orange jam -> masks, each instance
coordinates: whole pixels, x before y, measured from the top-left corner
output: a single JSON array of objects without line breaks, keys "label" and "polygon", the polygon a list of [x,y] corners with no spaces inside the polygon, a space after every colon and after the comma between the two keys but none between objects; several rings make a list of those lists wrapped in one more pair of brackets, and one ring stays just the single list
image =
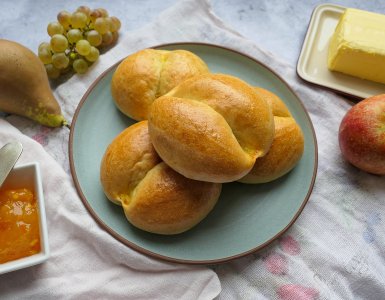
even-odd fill
[{"label": "orange jam", "polygon": [[39,224],[37,204],[33,192],[27,189],[13,189],[11,190],[0,190],[0,263],[3,263],[32,255],[40,252],[40,243]]}]

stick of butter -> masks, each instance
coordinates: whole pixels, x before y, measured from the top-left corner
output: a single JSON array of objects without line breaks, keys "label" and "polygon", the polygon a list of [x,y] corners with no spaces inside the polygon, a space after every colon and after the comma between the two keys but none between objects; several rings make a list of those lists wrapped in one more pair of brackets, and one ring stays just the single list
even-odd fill
[{"label": "stick of butter", "polygon": [[337,71],[357,77],[385,84],[385,15],[365,11],[356,9],[347,8],[341,17],[333,35],[330,41],[328,57],[328,68],[333,71]]}]

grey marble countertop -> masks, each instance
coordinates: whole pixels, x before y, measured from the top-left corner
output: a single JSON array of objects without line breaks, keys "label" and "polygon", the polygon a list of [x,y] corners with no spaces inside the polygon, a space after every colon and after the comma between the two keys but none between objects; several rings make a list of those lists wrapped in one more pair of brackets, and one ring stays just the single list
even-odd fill
[{"label": "grey marble countertop", "polygon": [[[295,67],[298,59],[311,15],[314,8],[325,2],[317,0],[290,0],[286,1],[278,0],[210,0],[214,13],[232,28],[264,49],[272,53],[278,58]],[[48,0],[26,0],[22,1],[2,0],[2,8],[0,12],[0,38],[14,40],[37,52],[37,48],[40,43],[47,40],[46,26],[50,21],[54,21],[58,12],[64,9],[72,11],[81,5],[86,5],[92,8],[103,7],[122,21],[122,33],[127,35],[131,31],[139,28],[152,21],[162,11],[175,4],[178,0],[116,0],[112,1],[90,0],[78,0],[67,2]],[[333,4],[349,7],[353,7],[381,13],[385,13],[385,3],[381,0],[354,1],[344,0],[335,0]]]}]

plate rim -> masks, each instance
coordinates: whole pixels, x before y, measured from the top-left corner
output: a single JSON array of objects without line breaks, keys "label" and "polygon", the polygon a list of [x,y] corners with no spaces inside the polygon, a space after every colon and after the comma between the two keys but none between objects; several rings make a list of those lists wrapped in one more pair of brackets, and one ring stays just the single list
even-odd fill
[{"label": "plate rim", "polygon": [[323,84],[318,81],[313,79],[313,77],[309,77],[307,73],[302,70],[305,64],[304,57],[307,51],[307,46],[310,42],[314,43],[314,37],[311,41],[311,32],[318,28],[314,28],[316,20],[318,22],[322,14],[326,11],[337,10],[343,12],[347,7],[338,4],[324,3],[316,6],[313,10],[309,21],[304,39],[302,45],[300,53],[297,60],[296,72],[299,77],[306,82],[323,89],[331,91],[354,99],[355,100],[361,100],[367,98],[366,96],[347,92],[348,91],[343,90]]},{"label": "plate rim", "polygon": [[97,77],[88,88],[83,96],[77,106],[71,122],[68,146],[70,170],[75,187],[80,198],[83,204],[91,216],[101,228],[106,231],[114,238],[125,245],[138,252],[153,258],[175,263],[194,265],[213,265],[228,262],[256,252],[264,248],[272,243],[284,234],[296,221],[306,205],[313,190],[318,168],[318,145],[315,130],[309,114],[300,98],[284,79],[271,68],[257,59],[239,51],[225,46],[215,44],[200,42],[175,42],[171,43],[164,43],[142,49],[154,49],[171,46],[187,45],[196,46],[204,46],[226,50],[247,58],[267,69],[281,81],[290,91],[295,97],[304,112],[311,129],[314,146],[314,166],[311,181],[306,195],[301,205],[289,223],[280,231],[268,240],[262,244],[249,250],[233,255],[221,258],[204,260],[182,259],[164,255],[151,251],[136,244],[128,240],[119,234],[104,222],[92,208],[85,196],[82,190],[76,173],[75,164],[73,157],[73,145],[74,133],[77,119],[82,107],[90,94],[98,83],[114,68],[123,61],[126,57],[139,50],[134,51],[110,66]]}]

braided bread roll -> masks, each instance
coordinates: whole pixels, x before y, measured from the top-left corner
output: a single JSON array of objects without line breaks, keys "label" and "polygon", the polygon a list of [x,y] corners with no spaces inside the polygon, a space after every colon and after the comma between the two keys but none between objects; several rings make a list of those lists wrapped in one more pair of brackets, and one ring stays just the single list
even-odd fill
[{"label": "braided bread roll", "polygon": [[247,183],[263,183],[272,181],[284,175],[294,168],[302,156],[304,149],[304,137],[301,129],[292,116],[283,101],[273,93],[261,88],[255,88],[256,92],[270,103],[274,116],[275,130],[275,134],[273,142],[269,151],[265,156],[257,159],[251,171],[244,177],[239,180],[240,182]]},{"label": "braided bread roll", "polygon": [[147,121],[142,121],[127,128],[116,137],[108,147],[103,157],[100,172],[100,178],[104,192],[110,201],[122,206],[126,217],[131,224],[145,231],[161,234],[175,234],[183,232],[198,224],[214,207],[219,197],[221,189],[221,184],[196,181],[184,177],[167,166],[156,153],[150,141]]},{"label": "braided bread roll", "polygon": [[266,154],[272,142],[274,134],[274,125],[271,109],[266,100],[258,95],[253,88],[243,81],[233,76],[220,74],[207,74],[195,76],[183,82],[165,95],[155,100],[152,105],[149,120],[149,129],[151,140],[160,157],[172,168],[186,177],[197,180],[212,182],[229,182],[240,179],[250,171],[257,158]]},{"label": "braided bread roll", "polygon": [[153,101],[160,96],[168,92],[181,82],[191,77],[199,74],[208,73],[208,67],[197,55],[185,50],[176,50],[172,51],[148,49],[144,49],[129,56],[120,63],[112,77],[111,88],[112,95],[115,103],[121,112],[135,120],[144,120],[148,119],[149,109]]}]

